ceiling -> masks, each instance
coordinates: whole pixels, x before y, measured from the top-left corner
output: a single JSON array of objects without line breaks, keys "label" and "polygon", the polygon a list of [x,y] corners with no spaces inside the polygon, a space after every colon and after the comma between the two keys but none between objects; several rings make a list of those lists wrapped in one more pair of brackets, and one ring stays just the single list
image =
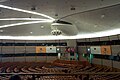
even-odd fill
[{"label": "ceiling", "polygon": [[[120,0],[0,0],[0,39],[12,39],[31,40],[41,40],[64,39],[77,39],[86,38],[99,37],[113,35],[120,34]],[[51,34],[51,32],[53,29],[51,26],[54,20],[60,20],[72,23],[72,25],[59,25],[54,27],[62,31],[62,34],[58,36],[55,36]],[[40,19],[44,19],[45,20],[40,20]]]}]

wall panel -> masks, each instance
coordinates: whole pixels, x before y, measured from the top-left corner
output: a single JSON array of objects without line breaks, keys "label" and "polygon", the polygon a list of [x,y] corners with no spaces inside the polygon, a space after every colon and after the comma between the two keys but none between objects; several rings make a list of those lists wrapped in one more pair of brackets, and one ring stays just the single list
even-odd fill
[{"label": "wall panel", "polygon": [[113,45],[111,46],[112,50],[112,55],[116,56],[120,51],[120,45]]},{"label": "wall panel", "polygon": [[112,36],[110,36],[110,40],[118,40],[118,36],[116,35]]},{"label": "wall panel", "polygon": [[67,53],[65,51],[66,47],[60,47],[61,51],[61,53]]},{"label": "wall panel", "polygon": [[14,57],[14,62],[25,62],[26,61],[24,56],[22,57]]},{"label": "wall panel", "polygon": [[36,43],[36,41],[34,40],[26,40],[26,43]]},{"label": "wall panel", "polygon": [[101,46],[101,54],[104,55],[111,55],[111,47],[109,46]]},{"label": "wall panel", "polygon": [[1,50],[2,46],[0,46],[0,54],[2,54],[2,48]]},{"label": "wall panel", "polygon": [[[83,57],[83,53],[86,54],[87,52],[87,47],[85,46],[78,46],[78,50],[79,58],[80,61],[87,61],[87,59]],[[89,48],[89,47],[88,46],[88,48]]]},{"label": "wall panel", "polygon": [[26,58],[26,62],[35,62],[36,61],[35,56],[27,56]]},{"label": "wall panel", "polygon": [[99,41],[99,38],[91,38],[90,40],[91,42],[94,41]]},{"label": "wall panel", "polygon": [[15,40],[15,43],[26,43],[26,41],[24,40]]},{"label": "wall panel", "polygon": [[103,65],[108,66],[112,66],[112,61],[111,60],[107,60],[103,59]]},{"label": "wall panel", "polygon": [[47,56],[47,62],[51,62],[58,59],[58,56]]},{"label": "wall panel", "polygon": [[26,53],[36,53],[36,46],[26,46]]},{"label": "wall panel", "polygon": [[85,42],[87,40],[83,39],[78,39],[77,42]]},{"label": "wall panel", "polygon": [[37,46],[36,49],[36,53],[46,53],[46,47],[42,46]]},{"label": "wall panel", "polygon": [[14,50],[14,46],[2,46],[2,53],[5,54],[14,54],[15,53]]},{"label": "wall panel", "polygon": [[5,57],[3,58],[2,56],[2,62],[14,62],[14,57]]},{"label": "wall panel", "polygon": [[78,51],[80,54],[87,53],[87,49],[86,46],[78,46]]},{"label": "wall panel", "polygon": [[109,38],[107,37],[102,37],[101,36],[100,41],[109,41]]},{"label": "wall panel", "polygon": [[118,68],[120,69],[120,62],[116,61],[113,61],[113,67]]},{"label": "wall panel", "polygon": [[50,60],[45,56],[37,56],[36,59],[36,61],[41,62],[41,61],[46,62],[48,60]]},{"label": "wall panel", "polygon": [[51,47],[46,47],[46,53],[56,53],[56,47],[55,47],[49,46]]},{"label": "wall panel", "polygon": [[15,53],[25,53],[26,52],[25,47],[26,46],[15,46]]},{"label": "wall panel", "polygon": [[2,40],[2,43],[14,43],[16,41],[14,40]]},{"label": "wall panel", "polygon": [[101,59],[93,58],[92,62],[93,64],[97,64],[101,65],[102,64]]},{"label": "wall panel", "polygon": [[91,53],[94,54],[101,54],[101,47],[99,46],[91,46],[90,49],[91,49]]},{"label": "wall panel", "polygon": [[48,41],[44,40],[37,40],[36,43],[46,43]]}]

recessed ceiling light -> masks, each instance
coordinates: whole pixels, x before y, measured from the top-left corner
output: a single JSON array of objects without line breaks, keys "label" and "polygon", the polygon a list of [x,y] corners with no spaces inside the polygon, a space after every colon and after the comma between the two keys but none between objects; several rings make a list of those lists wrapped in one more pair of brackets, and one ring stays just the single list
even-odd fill
[{"label": "recessed ceiling light", "polygon": [[30,34],[33,34],[33,32],[30,32]]},{"label": "recessed ceiling light", "polygon": [[4,30],[0,30],[1,34],[3,31]]},{"label": "recessed ceiling light", "polygon": [[95,28],[99,26],[97,25],[96,23],[94,26]]},{"label": "recessed ceiling light", "polygon": [[42,30],[44,27],[45,26],[41,26]]},{"label": "recessed ceiling light", "polygon": [[106,16],[103,14],[102,13],[101,18],[104,18]]}]

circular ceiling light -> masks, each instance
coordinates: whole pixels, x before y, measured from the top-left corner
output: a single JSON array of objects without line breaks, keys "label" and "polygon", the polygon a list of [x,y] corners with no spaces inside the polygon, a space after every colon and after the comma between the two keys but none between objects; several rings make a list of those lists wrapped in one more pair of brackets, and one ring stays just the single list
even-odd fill
[{"label": "circular ceiling light", "polygon": [[0,30],[1,34],[3,31],[4,30]]},{"label": "circular ceiling light", "polygon": [[33,34],[33,32],[30,32],[30,34]]},{"label": "circular ceiling light", "polygon": [[9,0],[0,0],[0,2],[4,2]]},{"label": "circular ceiling light", "polygon": [[104,18],[106,16],[103,14],[102,13],[101,18]]},{"label": "circular ceiling light", "polygon": [[43,29],[44,27],[42,24],[41,28]]},{"label": "circular ceiling light", "polygon": [[95,23],[94,28],[98,27],[97,23],[96,25]]}]

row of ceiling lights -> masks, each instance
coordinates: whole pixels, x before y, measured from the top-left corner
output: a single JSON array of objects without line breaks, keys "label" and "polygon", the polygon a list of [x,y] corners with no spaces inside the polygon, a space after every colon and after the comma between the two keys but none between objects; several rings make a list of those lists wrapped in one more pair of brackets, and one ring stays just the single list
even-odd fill
[{"label": "row of ceiling lights", "polygon": [[[57,35],[55,36],[60,35],[62,34],[62,31],[57,29],[58,30],[52,30],[51,33],[53,35]],[[2,31],[4,30],[0,30],[0,33],[4,32]],[[45,26],[41,26],[42,30],[44,27]],[[30,33],[31,34],[33,34],[32,30]]]},{"label": "row of ceiling lights", "polygon": [[[1,33],[5,31],[1,29],[0,32]],[[41,28],[42,29],[45,27],[42,25]],[[33,32],[30,32],[30,34],[33,34]]]}]

